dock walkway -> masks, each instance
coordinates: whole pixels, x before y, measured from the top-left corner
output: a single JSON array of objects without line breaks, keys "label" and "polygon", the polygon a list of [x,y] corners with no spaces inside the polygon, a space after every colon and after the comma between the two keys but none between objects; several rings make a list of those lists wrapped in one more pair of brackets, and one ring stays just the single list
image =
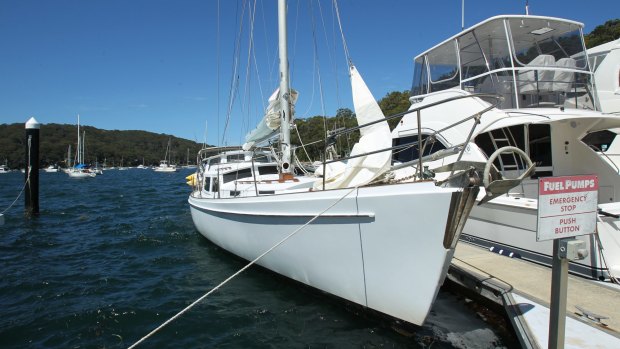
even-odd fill
[{"label": "dock walkway", "polygon": [[[495,302],[501,303],[500,293],[507,293],[517,295],[518,300],[522,296],[548,308],[550,303],[551,283],[551,268],[546,267],[522,260],[493,253],[488,250],[467,243],[459,242],[452,263],[449,274],[450,279]],[[614,337],[620,338],[620,287],[612,284],[590,280],[575,276],[569,275],[567,295],[567,317],[583,320],[601,331]],[[605,326],[598,325],[595,321],[588,321],[582,314],[582,310],[607,317],[601,321]],[[509,306],[504,299],[504,307],[510,312]],[[530,333],[541,330],[536,328],[530,328]]]}]

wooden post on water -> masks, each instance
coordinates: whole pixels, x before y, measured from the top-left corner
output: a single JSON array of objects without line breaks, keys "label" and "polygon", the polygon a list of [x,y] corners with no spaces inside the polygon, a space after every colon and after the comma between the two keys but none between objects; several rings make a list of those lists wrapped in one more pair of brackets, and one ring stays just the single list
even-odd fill
[{"label": "wooden post on water", "polygon": [[26,133],[25,156],[26,167],[25,172],[25,181],[27,181],[25,188],[25,213],[27,217],[35,216],[39,216],[39,141],[40,125],[34,117],[32,117],[25,123]]}]

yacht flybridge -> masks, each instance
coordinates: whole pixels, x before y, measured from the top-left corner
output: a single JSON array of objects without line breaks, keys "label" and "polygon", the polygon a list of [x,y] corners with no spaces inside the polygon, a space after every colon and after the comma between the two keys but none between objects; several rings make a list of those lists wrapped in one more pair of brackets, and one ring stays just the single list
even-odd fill
[{"label": "yacht flybridge", "polygon": [[[564,19],[526,15],[493,17],[465,30],[416,57],[410,101],[412,110],[428,106],[420,118],[414,113],[406,114],[392,133],[393,145],[404,150],[394,154],[395,163],[406,163],[418,158],[418,147],[406,147],[420,140],[424,156],[459,144],[465,148],[461,161],[493,161],[496,168],[506,177],[521,177],[523,181],[509,192],[473,209],[460,239],[479,245],[513,252],[525,259],[551,265],[552,242],[536,242],[538,178],[548,176],[596,174],[600,182],[597,234],[580,237],[588,244],[589,258],[570,263],[571,272],[599,279],[620,278],[620,163],[606,153],[617,134],[609,130],[620,127],[620,117],[600,112],[592,74],[584,47],[582,24]],[[445,126],[455,123],[462,114],[474,113],[482,108],[490,108],[472,134],[465,124],[444,131]],[[506,146],[516,147],[533,160],[536,169],[527,174],[530,165],[515,153],[503,153],[499,150]],[[457,156],[453,155],[427,164],[431,170],[453,161]],[[501,95],[500,101],[486,97],[464,98],[476,94]],[[483,190],[478,197],[479,201],[490,199]]]},{"label": "yacht flybridge", "polygon": [[[376,101],[354,65],[349,66],[354,107],[361,137],[353,147],[349,158],[323,162],[316,173],[295,174],[304,171],[297,163],[291,149],[290,130],[297,92],[290,89],[286,37],[286,1],[280,0],[278,4],[280,84],[269,100],[264,119],[257,129],[249,133],[243,148],[208,148],[200,151],[197,158],[198,170],[188,182],[194,185],[188,200],[194,225],[201,234],[224,249],[275,272],[344,299],[415,324],[423,323],[446,275],[458,238],[479,190],[481,173],[488,164],[481,162],[456,163],[445,170],[450,173],[441,182],[426,174],[407,178],[398,174],[412,166],[421,170],[426,165],[423,158],[410,164],[393,167],[390,129]],[[456,125],[467,124],[471,128],[476,126],[477,116],[463,114]],[[271,139],[279,131],[278,147],[266,149],[255,146]],[[462,153],[462,148],[452,147],[445,154]],[[483,106],[474,113],[485,112]]]}]

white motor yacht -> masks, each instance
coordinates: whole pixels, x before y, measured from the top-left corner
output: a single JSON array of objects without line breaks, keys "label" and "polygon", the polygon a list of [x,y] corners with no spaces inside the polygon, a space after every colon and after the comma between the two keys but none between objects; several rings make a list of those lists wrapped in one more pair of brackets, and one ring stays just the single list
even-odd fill
[{"label": "white motor yacht", "polygon": [[[538,178],[549,176],[596,174],[599,181],[597,234],[578,237],[587,243],[589,256],[584,260],[570,262],[570,271],[591,278],[609,280],[620,276],[620,183],[619,162],[611,159],[610,145],[620,138],[613,130],[620,127],[620,117],[602,112],[584,46],[582,23],[546,16],[494,16],[440,43],[416,57],[411,97],[411,109],[443,102],[427,109],[421,118],[422,128],[415,113],[405,115],[392,133],[394,146],[404,146],[422,139],[424,155],[465,143],[463,160],[480,161],[487,160],[503,146],[518,147],[534,161],[537,170],[525,175],[527,164],[514,154],[502,154],[492,159],[497,169],[507,177],[524,176],[521,185],[481,206],[475,206],[460,238],[464,241],[542,264],[551,265],[552,241],[536,241],[538,197]],[[462,112],[471,113],[486,107],[492,108],[482,119],[473,133],[465,125],[448,130],[444,126],[454,123]],[[419,157],[417,147],[409,147],[395,154],[394,161],[405,163]],[[454,160],[455,155],[428,164],[431,170]],[[488,98],[463,98],[478,93],[501,97],[501,102]],[[482,190],[477,201],[486,197]]]}]

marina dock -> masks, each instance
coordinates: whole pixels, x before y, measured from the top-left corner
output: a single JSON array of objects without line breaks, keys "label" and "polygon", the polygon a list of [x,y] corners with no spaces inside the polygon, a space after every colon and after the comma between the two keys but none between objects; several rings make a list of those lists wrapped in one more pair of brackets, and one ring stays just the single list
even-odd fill
[{"label": "marina dock", "polygon": [[[486,249],[464,243],[459,243],[448,275],[448,280],[499,305],[503,306],[523,347],[532,348],[547,348],[549,310],[551,287],[551,268],[542,266],[516,258],[512,258],[491,252]],[[566,348],[603,348],[620,347],[620,289],[619,285],[589,280],[569,274],[567,297]]]}]

